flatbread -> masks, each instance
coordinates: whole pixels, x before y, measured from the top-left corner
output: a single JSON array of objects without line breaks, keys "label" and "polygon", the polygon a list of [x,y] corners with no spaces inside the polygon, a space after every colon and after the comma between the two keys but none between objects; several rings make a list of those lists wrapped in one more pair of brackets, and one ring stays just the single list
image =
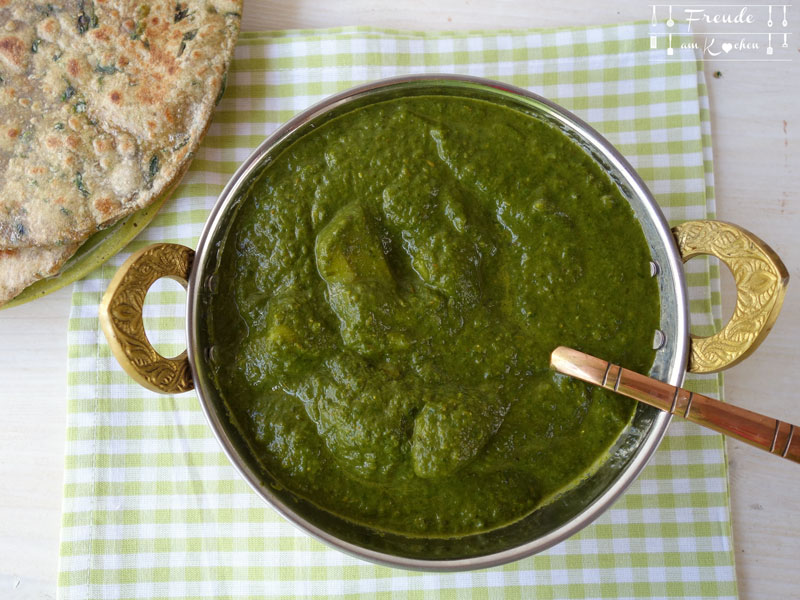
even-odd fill
[{"label": "flatbread", "polygon": [[34,246],[12,250],[0,250],[0,298],[10,299],[17,295],[26,287],[35,281],[58,273],[60,267],[81,245],[76,243],[57,247],[38,247]]},{"label": "flatbread", "polygon": [[242,0],[183,0],[179,1],[79,0],[45,3],[28,0],[0,0],[0,279],[0,305],[34,281],[55,271],[88,236],[152,202],[183,174],[208,125],[214,107],[220,96],[238,34]]}]

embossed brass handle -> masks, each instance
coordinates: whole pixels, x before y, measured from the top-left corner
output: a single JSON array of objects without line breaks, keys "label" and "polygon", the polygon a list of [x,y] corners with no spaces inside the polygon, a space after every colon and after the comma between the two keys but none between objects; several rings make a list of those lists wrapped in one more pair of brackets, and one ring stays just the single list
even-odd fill
[{"label": "embossed brass handle", "polygon": [[146,336],[142,313],[145,297],[151,285],[160,278],[167,277],[179,282],[186,288],[194,257],[194,250],[181,245],[162,243],[146,247],[132,255],[120,268],[110,283],[100,304],[99,315],[101,326],[115,357],[123,368],[136,382],[153,391],[170,394],[184,392],[193,389],[192,375],[186,351],[173,358],[162,357],[152,346]]},{"label": "embossed brass handle", "polygon": [[737,289],[736,307],[730,321],[717,333],[708,337],[691,336],[691,344],[688,371],[696,373],[713,373],[735,365],[753,352],[768,334],[778,316],[784,299],[789,278],[788,271],[778,256],[766,243],[750,232],[726,222],[706,220],[685,222],[672,229],[684,263],[696,255],[708,254],[715,256],[727,265],[733,274]]},{"label": "embossed brass handle", "polygon": [[660,409],[795,462],[800,463],[800,427],[686,390],[620,367],[603,360],[567,347],[558,347],[551,353],[550,366],[559,372],[602,387]]}]

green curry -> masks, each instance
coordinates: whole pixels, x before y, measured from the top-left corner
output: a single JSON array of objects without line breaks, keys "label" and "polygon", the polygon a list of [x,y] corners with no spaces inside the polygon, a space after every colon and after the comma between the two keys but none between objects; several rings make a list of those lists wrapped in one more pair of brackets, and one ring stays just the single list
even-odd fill
[{"label": "green curry", "polygon": [[433,96],[393,100],[352,111],[306,134],[265,168],[242,201],[221,252],[218,287],[209,317],[209,336],[215,346],[214,376],[229,410],[262,468],[289,490],[331,512],[375,528],[412,535],[453,536],[494,528],[521,518],[583,476],[603,457],[633,415],[634,403],[549,371],[549,354],[557,345],[568,345],[647,373],[654,357],[650,344],[660,316],[657,283],[650,275],[648,246],[630,207],[597,164],[561,132],[526,114],[476,100]]}]

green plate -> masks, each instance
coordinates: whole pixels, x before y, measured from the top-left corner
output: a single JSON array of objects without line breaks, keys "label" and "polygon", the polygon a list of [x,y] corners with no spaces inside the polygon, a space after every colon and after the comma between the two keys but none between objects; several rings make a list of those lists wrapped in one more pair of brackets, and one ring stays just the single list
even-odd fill
[{"label": "green plate", "polygon": [[68,259],[58,274],[38,281],[25,288],[21,293],[0,308],[1,310],[20,305],[47,295],[83,277],[108,260],[121,250],[149,224],[170,194],[162,195],[152,204],[124,218],[112,226],[94,234],[83,243],[72,257]]}]

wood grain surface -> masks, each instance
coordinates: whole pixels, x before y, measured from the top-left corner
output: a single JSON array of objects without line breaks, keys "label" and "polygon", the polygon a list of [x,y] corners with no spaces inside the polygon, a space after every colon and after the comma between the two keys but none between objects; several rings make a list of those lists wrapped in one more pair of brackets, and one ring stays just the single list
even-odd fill
[{"label": "wood grain surface", "polygon": [[[745,226],[770,244],[785,262],[792,278],[782,313],[772,333],[754,355],[725,374],[726,401],[792,422],[800,423],[800,404],[796,381],[800,358],[800,245],[797,240],[800,230],[800,112],[796,106],[800,91],[800,58],[797,27],[793,21],[792,62],[705,62],[711,100],[718,217]],[[71,291],[66,289],[28,305],[0,312],[0,524],[0,598],[15,600],[55,598],[62,486],[66,393],[66,334]],[[650,7],[639,0],[576,1],[546,5],[528,0],[440,0],[434,3],[417,0],[351,0],[345,2],[246,0],[242,29],[253,30],[362,25],[423,30],[543,27],[595,24],[650,19]],[[734,533],[739,587],[741,598],[800,598],[800,503],[800,467],[735,441],[728,443]],[[732,279],[724,276],[723,312],[730,315],[734,301]],[[800,23],[800,12],[795,6],[792,20]]]}]

